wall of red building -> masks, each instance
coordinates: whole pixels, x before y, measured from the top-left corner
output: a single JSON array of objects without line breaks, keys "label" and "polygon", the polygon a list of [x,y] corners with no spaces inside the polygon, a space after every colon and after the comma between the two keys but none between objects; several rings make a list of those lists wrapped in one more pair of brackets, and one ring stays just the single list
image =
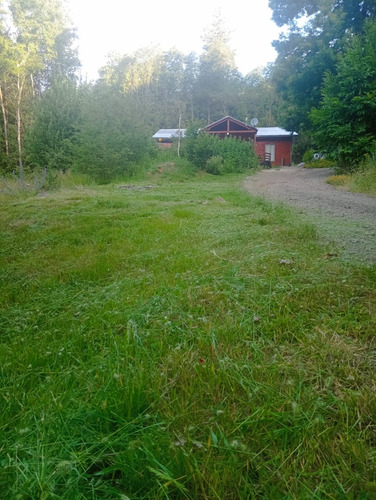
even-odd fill
[{"label": "wall of red building", "polygon": [[291,139],[279,139],[267,138],[260,140],[260,138],[256,138],[255,150],[256,154],[264,160],[265,154],[265,144],[275,144],[275,160],[271,165],[282,166],[282,165],[289,166],[291,163]]}]

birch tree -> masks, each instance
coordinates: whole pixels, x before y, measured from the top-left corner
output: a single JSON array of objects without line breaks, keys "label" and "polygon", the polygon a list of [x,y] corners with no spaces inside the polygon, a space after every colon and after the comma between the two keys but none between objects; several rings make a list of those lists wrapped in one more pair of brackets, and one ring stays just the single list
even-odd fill
[{"label": "birch tree", "polygon": [[69,27],[68,20],[64,17],[62,5],[60,0],[10,0],[1,13],[0,38],[1,51],[0,56],[0,105],[2,117],[5,156],[10,158],[6,162],[9,169],[16,155],[21,178],[24,170],[23,139],[25,131],[33,120],[33,105],[52,84],[59,70],[61,75],[72,75],[77,68],[78,62],[73,46],[74,36],[73,32]]}]

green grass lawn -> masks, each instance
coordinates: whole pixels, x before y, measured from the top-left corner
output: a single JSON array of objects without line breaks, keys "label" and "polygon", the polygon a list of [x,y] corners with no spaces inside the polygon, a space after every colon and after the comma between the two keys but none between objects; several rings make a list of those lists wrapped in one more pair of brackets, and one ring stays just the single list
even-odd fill
[{"label": "green grass lawn", "polygon": [[242,189],[242,176],[217,177],[200,174],[182,182],[150,179],[143,184],[159,184],[148,190],[120,189],[116,186],[72,188],[29,198],[4,197],[1,201],[1,344],[0,497],[10,499],[225,499],[376,498],[375,295],[376,269],[343,263],[330,246],[324,247],[314,229],[295,212],[247,195]]}]

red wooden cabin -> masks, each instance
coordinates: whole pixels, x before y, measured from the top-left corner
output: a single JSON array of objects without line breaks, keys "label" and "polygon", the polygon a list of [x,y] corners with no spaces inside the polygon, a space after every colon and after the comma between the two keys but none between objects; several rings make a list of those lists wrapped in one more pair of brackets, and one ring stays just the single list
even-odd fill
[{"label": "red wooden cabin", "polygon": [[257,133],[256,138],[255,151],[258,156],[260,156],[263,161],[269,157],[271,165],[282,166],[289,166],[292,162],[292,146],[294,138],[298,133],[292,133],[278,127],[259,127]]},{"label": "red wooden cabin", "polygon": [[292,159],[292,147],[293,139],[297,136],[296,132],[292,133],[278,127],[264,127],[256,128],[238,120],[230,116],[227,116],[217,121],[212,123],[205,128],[206,133],[218,135],[220,138],[231,137],[235,137],[249,141],[253,141],[256,154],[261,158],[262,162],[268,160],[272,166],[286,166],[291,165]]}]

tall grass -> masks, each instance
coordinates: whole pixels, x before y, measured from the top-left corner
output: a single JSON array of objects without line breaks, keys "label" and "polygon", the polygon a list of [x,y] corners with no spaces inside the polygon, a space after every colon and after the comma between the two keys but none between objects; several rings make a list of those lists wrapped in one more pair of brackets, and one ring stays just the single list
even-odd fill
[{"label": "tall grass", "polygon": [[283,207],[246,195],[241,188],[241,176],[217,177],[202,174],[186,179],[169,177],[171,172],[156,169],[149,179],[135,186],[154,185],[151,189],[119,189],[116,185],[75,187],[28,199],[2,198],[1,211],[1,397],[0,492],[3,498],[213,499],[284,498],[373,498],[375,494],[375,403],[374,388],[375,268],[355,267],[330,256],[332,248],[320,246],[314,228]]},{"label": "tall grass", "polygon": [[376,196],[376,160],[369,161],[359,168],[356,172],[349,174],[334,175],[329,177],[327,181],[330,184],[344,188],[351,191]]},{"label": "tall grass", "polygon": [[376,160],[368,162],[361,170],[355,173],[351,176],[350,187],[351,191],[360,192],[376,196]]}]

